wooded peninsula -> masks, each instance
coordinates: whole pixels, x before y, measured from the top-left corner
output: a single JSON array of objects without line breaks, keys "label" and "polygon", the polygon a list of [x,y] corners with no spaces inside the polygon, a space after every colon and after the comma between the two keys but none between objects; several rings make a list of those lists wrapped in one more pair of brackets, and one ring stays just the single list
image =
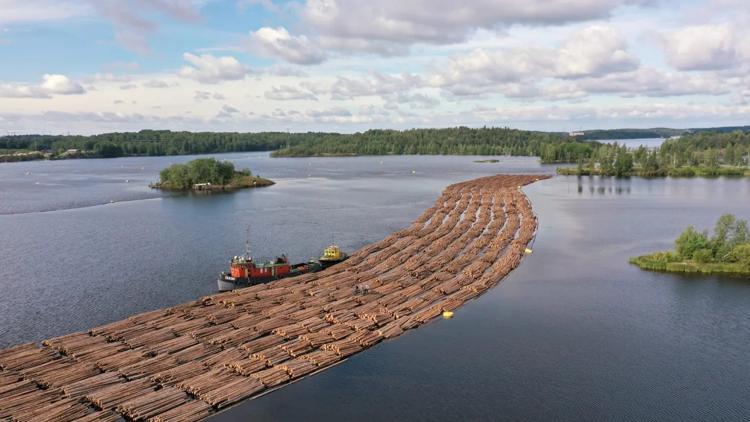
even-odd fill
[{"label": "wooded peninsula", "polygon": [[256,176],[248,169],[237,171],[232,163],[228,161],[219,161],[213,158],[204,158],[193,160],[184,164],[174,164],[160,172],[160,181],[151,185],[152,188],[157,189],[176,191],[204,191],[208,192],[223,191],[229,191],[238,189],[269,186],[275,184],[271,180]]},{"label": "wooded peninsula", "polygon": [[647,270],[678,272],[723,273],[750,275],[750,232],[747,221],[742,219],[738,219],[733,215],[727,214],[721,216],[716,223],[713,234],[709,235],[707,230],[700,232],[696,230],[694,226],[690,226],[675,240],[675,251],[660,252],[631,258],[629,262]]},{"label": "wooded peninsula", "polygon": [[750,132],[732,132],[716,133],[706,132],[684,135],[679,138],[666,140],[659,148],[651,149],[642,146],[637,148],[628,148],[624,145],[610,144],[599,145],[588,159],[578,159],[576,167],[561,167],[557,169],[558,174],[583,176],[594,175],[623,177],[628,176],[659,177],[669,176],[673,177],[750,176],[748,161],[750,154]]}]

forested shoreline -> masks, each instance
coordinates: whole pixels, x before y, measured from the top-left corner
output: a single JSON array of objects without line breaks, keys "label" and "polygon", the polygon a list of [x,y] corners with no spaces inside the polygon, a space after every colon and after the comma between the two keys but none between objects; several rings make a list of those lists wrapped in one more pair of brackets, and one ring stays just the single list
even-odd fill
[{"label": "forested shoreline", "polygon": [[230,152],[271,151],[274,157],[341,156],[370,155],[484,155],[537,156],[542,163],[577,163],[576,167],[559,168],[558,173],[570,175],[635,176],[653,177],[676,176],[742,176],[748,174],[748,157],[750,153],[750,131],[698,131],[665,141],[659,148],[629,148],[623,145],[590,141],[560,133],[528,131],[506,128],[485,127],[481,128],[456,127],[440,129],[372,130],[350,134],[318,132],[296,133],[274,132],[241,133],[233,132],[181,132],[145,130],[139,132],[113,133],[88,136],[70,135],[25,135],[0,137],[0,162],[43,159],[92,158],[202,154]]},{"label": "forested shoreline", "polygon": [[677,139],[666,140],[659,148],[650,149],[645,147],[631,148],[616,144],[605,144],[598,146],[589,158],[578,160],[576,167],[562,167],[557,169],[559,174],[584,176],[593,175],[623,177],[631,176],[654,177],[681,177],[750,176],[748,161],[750,157],[750,133],[737,131],[735,132],[702,132],[685,135]]},{"label": "forested shoreline", "polygon": [[111,133],[87,136],[73,135],[24,135],[0,137],[0,150],[12,151],[17,154],[0,154],[0,161],[18,161],[38,159],[88,158],[108,158],[124,156],[156,156],[258,151],[274,151],[273,156],[282,157],[315,156],[380,155],[424,154],[429,155],[495,155],[540,156],[546,162],[572,162],[589,156],[598,143],[579,140],[563,134],[527,131],[505,128],[476,128],[459,127],[443,129],[373,130],[351,134],[318,132],[296,133],[274,132],[243,133],[223,132],[181,132],[145,130],[139,132]]},{"label": "forested shoreline", "polygon": [[272,155],[277,157],[380,155],[486,155],[537,156],[545,163],[566,163],[589,157],[600,144],[594,141],[583,141],[564,134],[528,131],[506,128],[478,128],[458,127],[443,129],[414,129],[402,131],[392,130],[374,130],[315,141],[306,141],[275,151]]},{"label": "forested shoreline", "polygon": [[98,158],[111,158],[125,156],[155,156],[201,154],[232,152],[271,151],[301,142],[305,140],[314,141],[324,138],[340,136],[334,133],[311,132],[305,133],[269,132],[248,133],[226,132],[195,132],[159,130],[144,130],[137,132],[108,133],[88,136],[76,135],[20,135],[0,137],[0,156],[6,150],[29,155],[28,158],[22,155],[4,154],[5,159],[0,161],[22,161],[27,159]]}]

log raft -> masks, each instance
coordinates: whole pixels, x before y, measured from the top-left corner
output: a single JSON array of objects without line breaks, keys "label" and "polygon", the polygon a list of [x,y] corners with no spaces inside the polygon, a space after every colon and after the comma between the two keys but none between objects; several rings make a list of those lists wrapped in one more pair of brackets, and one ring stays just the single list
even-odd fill
[{"label": "log raft", "polygon": [[451,185],[413,224],[355,252],[347,261],[319,272],[204,297],[196,301],[140,314],[82,332],[0,350],[0,420],[94,421],[137,420],[168,421],[198,421],[220,410],[336,364],[345,358],[439,317],[445,311],[452,311],[491,288],[520,263],[527,246],[536,232],[537,220],[521,187],[549,176],[521,175],[497,175]]}]

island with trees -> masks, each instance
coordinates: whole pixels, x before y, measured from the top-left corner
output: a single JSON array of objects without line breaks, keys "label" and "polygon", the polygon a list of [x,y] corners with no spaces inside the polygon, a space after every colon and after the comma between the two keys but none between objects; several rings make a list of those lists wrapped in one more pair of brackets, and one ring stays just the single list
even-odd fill
[{"label": "island with trees", "polygon": [[675,250],[650,254],[631,258],[630,263],[647,270],[678,272],[707,273],[724,273],[750,276],[750,232],[747,221],[743,219],[738,219],[733,215],[727,214],[721,216],[716,223],[713,234],[709,235],[708,231],[698,231],[691,225],[675,240]]},{"label": "island with trees", "polygon": [[188,191],[201,192],[233,191],[239,189],[269,186],[275,184],[271,180],[256,176],[248,169],[236,171],[233,163],[226,161],[219,161],[213,158],[203,158],[193,160],[184,164],[174,164],[160,171],[160,181],[149,186],[153,188],[172,191],[190,192]]}]

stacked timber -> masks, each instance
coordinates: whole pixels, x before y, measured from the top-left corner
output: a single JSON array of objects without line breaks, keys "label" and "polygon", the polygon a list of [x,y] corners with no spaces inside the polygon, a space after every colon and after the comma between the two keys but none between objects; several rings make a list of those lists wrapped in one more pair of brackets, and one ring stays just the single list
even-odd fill
[{"label": "stacked timber", "polygon": [[137,397],[147,394],[154,390],[155,386],[148,380],[142,379],[123,383],[120,383],[106,387],[85,395],[85,399],[100,409],[114,409],[119,405]]},{"label": "stacked timber", "polygon": [[153,417],[150,421],[157,422],[192,422],[201,420],[211,415],[214,412],[212,406],[205,402],[198,400],[194,400],[167,411]]},{"label": "stacked timber", "polygon": [[47,404],[41,404],[21,412],[14,413],[13,420],[20,422],[45,421],[72,421],[77,420],[85,416],[90,412],[90,408],[76,399],[66,399]]},{"label": "stacked timber", "polygon": [[191,400],[186,393],[178,389],[170,387],[164,387],[158,390],[149,392],[145,394],[131,399],[118,405],[116,411],[133,420],[144,420],[190,402]]},{"label": "stacked timber", "polygon": [[126,382],[125,379],[115,372],[104,372],[104,373],[80,380],[63,386],[62,389],[66,396],[72,398],[79,398],[109,386]]}]

